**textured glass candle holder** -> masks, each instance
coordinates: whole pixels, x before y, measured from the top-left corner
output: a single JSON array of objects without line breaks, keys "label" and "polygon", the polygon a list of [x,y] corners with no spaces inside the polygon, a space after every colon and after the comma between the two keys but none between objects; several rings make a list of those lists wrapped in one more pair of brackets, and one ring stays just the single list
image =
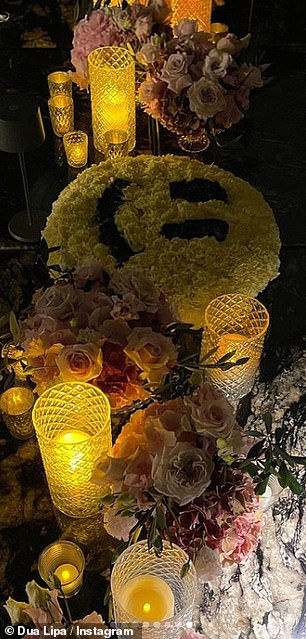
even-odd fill
[{"label": "textured glass candle holder", "polygon": [[48,104],[52,127],[53,131],[56,136],[61,137],[66,133],[73,130],[74,126],[74,109],[73,102],[72,98],[66,95],[55,95],[48,100]]},{"label": "textured glass candle holder", "polygon": [[113,159],[117,159],[128,155],[128,133],[124,131],[118,130],[110,130],[105,133],[105,154],[108,158]]},{"label": "textured glass candle holder", "polygon": [[228,34],[229,30],[229,29],[228,25],[221,23],[211,23],[210,28],[211,38],[213,43],[217,43],[219,39],[223,38],[224,37]]},{"label": "textured glass candle holder", "polygon": [[128,150],[131,151],[135,145],[136,117],[135,94],[135,63],[133,57],[126,49],[119,47],[102,47],[91,52],[88,57],[88,64],[90,84],[93,137],[94,146],[97,150],[106,153],[105,132],[112,130],[128,131]]},{"label": "textured glass candle holder", "polygon": [[238,294],[230,294],[220,296],[211,301],[205,311],[204,328],[201,355],[204,356],[213,349],[217,350],[206,360],[206,364],[216,364],[219,359],[228,353],[235,351],[230,361],[236,361],[242,358],[249,358],[246,363],[224,371],[219,368],[209,368],[205,370],[208,380],[231,400],[237,400],[244,396],[252,389],[259,364],[266,333],[269,325],[269,314],[264,305],[254,298]]},{"label": "textured glass candle holder", "polygon": [[171,0],[172,17],[171,20],[172,28],[182,19],[185,18],[196,20],[198,24],[198,30],[203,31],[210,32],[210,28],[212,9],[212,0]]},{"label": "textured glass candle holder", "polygon": [[88,137],[86,133],[82,131],[73,131],[65,134],[63,140],[65,150],[68,164],[74,168],[81,168],[87,164],[88,154]]},{"label": "textured glass candle holder", "polygon": [[58,95],[64,95],[72,97],[72,81],[68,73],[64,71],[56,71],[49,74],[47,79],[48,81],[49,92],[51,97]]},{"label": "textured glass candle holder", "polygon": [[[72,542],[63,540],[59,540],[45,548],[40,555],[38,561],[38,571],[41,578],[51,589],[55,587],[50,575],[55,573],[61,582],[63,594],[68,598],[78,593],[82,585],[85,565],[85,560],[83,552],[77,545]],[[65,579],[60,578],[63,574]]]},{"label": "textured glass candle holder", "polygon": [[157,576],[168,584],[174,596],[175,608],[174,616],[164,621],[156,622],[142,622],[142,639],[170,639],[179,639],[186,626],[192,622],[193,609],[197,591],[197,578],[195,569],[192,563],[185,577],[181,578],[181,569],[188,560],[187,554],[181,549],[175,545],[171,546],[169,542],[163,542],[163,551],[160,557],[156,556],[152,548],[149,552],[147,541],[141,541],[131,546],[121,554],[115,563],[111,577],[111,588],[113,599],[115,622],[122,624],[139,624],[139,621],[123,608],[120,602],[120,590],[132,579],[138,576],[146,575]]},{"label": "textured glass candle holder", "polygon": [[43,393],[36,402],[33,412],[33,420],[45,470],[52,500],[56,508],[67,515],[74,517],[86,517],[98,513],[103,489],[91,482],[91,476],[97,460],[100,456],[107,453],[111,446],[110,406],[107,398],[101,390],[89,383],[62,383],[52,387]]},{"label": "textured glass candle holder", "polygon": [[12,436],[23,441],[30,438],[35,434],[32,418],[32,409],[34,404],[35,398],[33,393],[30,389],[23,386],[15,386],[3,392],[0,398],[0,409],[5,423]]}]

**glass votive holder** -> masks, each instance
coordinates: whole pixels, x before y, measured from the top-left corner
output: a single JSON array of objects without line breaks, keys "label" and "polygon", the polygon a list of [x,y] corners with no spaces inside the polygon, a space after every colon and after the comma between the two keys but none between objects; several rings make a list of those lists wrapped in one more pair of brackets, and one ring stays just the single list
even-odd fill
[{"label": "glass votive holder", "polygon": [[110,159],[116,159],[128,156],[128,132],[121,130],[114,129],[108,131],[104,134],[105,146],[105,152],[106,156]]},{"label": "glass votive holder", "polygon": [[[177,546],[168,542],[163,542],[163,550],[160,556],[156,556],[154,549],[148,550],[148,542],[145,540],[132,545],[119,556],[114,565],[111,577],[111,589],[113,598],[114,614],[116,623],[141,625],[142,639],[170,639],[179,639],[184,629],[192,623],[193,610],[197,591],[197,578],[195,569],[192,562],[186,575],[182,579],[181,570],[188,560],[187,554]],[[156,621],[152,620],[152,614],[157,612],[161,614],[156,614]],[[140,615],[135,614],[135,610],[141,608]],[[148,621],[143,620],[148,612]]]},{"label": "glass votive holder", "polygon": [[59,596],[71,597],[79,592],[82,586],[83,580],[83,576],[85,565],[85,558],[83,552],[77,545],[72,542],[63,540],[59,540],[45,548],[40,555],[38,561],[38,571],[41,578],[52,590],[54,587],[54,582],[51,575],[55,575],[59,580],[61,584],[61,591],[59,591]]},{"label": "glass votive holder", "polygon": [[53,131],[56,136],[61,137],[66,133],[73,130],[74,126],[74,109],[73,100],[70,96],[64,95],[55,95],[48,100],[48,104],[52,127]]},{"label": "glass votive holder", "polygon": [[243,294],[229,294],[217,297],[209,303],[205,311],[204,327],[201,352],[201,357],[206,356],[210,351],[215,350],[204,363],[209,364],[216,364],[223,356],[234,351],[233,355],[228,361],[233,362],[245,358],[249,358],[246,362],[226,370],[218,367],[205,369],[206,376],[211,383],[231,400],[238,400],[250,392],[254,384],[256,372],[259,366],[265,337],[269,324],[269,313],[263,304],[256,299]]},{"label": "glass votive holder", "polygon": [[1,394],[0,401],[0,409],[5,423],[12,436],[18,439],[23,440],[33,437],[35,433],[32,418],[32,410],[35,400],[34,394],[30,389],[23,386],[16,386],[6,390]]},{"label": "glass votive holder", "polygon": [[228,25],[221,23],[211,23],[210,27],[211,39],[213,43],[217,43],[218,41],[219,40],[227,35],[229,31],[229,29]]},{"label": "glass votive holder", "polygon": [[71,132],[65,133],[63,139],[68,165],[74,168],[81,168],[87,164],[88,154],[88,137],[86,133],[82,131],[73,131]]},{"label": "glass votive holder", "polygon": [[70,97],[72,96],[72,81],[68,73],[64,71],[56,71],[49,74],[47,79],[48,81],[48,85],[49,89],[50,97],[61,94],[62,95],[66,95]]}]

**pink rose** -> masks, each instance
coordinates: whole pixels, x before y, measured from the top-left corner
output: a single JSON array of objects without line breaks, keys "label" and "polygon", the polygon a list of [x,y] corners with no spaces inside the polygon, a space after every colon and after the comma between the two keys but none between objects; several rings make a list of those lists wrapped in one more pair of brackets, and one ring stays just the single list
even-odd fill
[{"label": "pink rose", "polygon": [[146,80],[142,82],[139,88],[139,98],[142,103],[151,108],[152,108],[152,103],[154,107],[154,101],[156,100],[158,101],[163,94],[166,88],[165,84],[153,78],[151,79],[149,75]]},{"label": "pink rose", "polygon": [[192,420],[198,433],[204,434],[215,439],[227,439],[231,434],[236,425],[236,421],[233,408],[225,397],[218,391],[208,384],[203,384],[194,396],[185,400],[188,407],[190,407]]},{"label": "pink rose", "polygon": [[144,312],[155,314],[158,308],[159,302],[159,294],[151,280],[144,276],[140,270],[129,270],[124,272],[118,271],[114,273],[110,281],[109,286],[116,293],[122,296],[129,293],[132,293],[137,301],[140,310]]},{"label": "pink rose", "polygon": [[220,557],[222,565],[231,565],[234,563],[239,563],[257,547],[262,528],[262,519],[259,511],[256,513],[245,513],[235,518],[227,528],[224,527],[226,531],[223,537],[218,544],[218,549],[220,553]]},{"label": "pink rose", "polygon": [[168,85],[168,89],[177,94],[181,93],[183,89],[192,84],[192,81],[189,72],[188,66],[190,62],[189,56],[184,52],[178,52],[170,55],[168,59],[164,64],[162,71],[159,78]]},{"label": "pink rose", "polygon": [[216,126],[226,129],[230,128],[234,124],[238,123],[242,119],[243,115],[243,111],[239,107],[235,99],[230,93],[225,96],[225,105],[224,110],[216,114],[215,119]]},{"label": "pink rose", "polygon": [[145,42],[148,38],[151,32],[152,26],[152,17],[149,15],[145,15],[137,18],[135,26],[135,32],[136,36],[140,42]]},{"label": "pink rose", "polygon": [[188,90],[188,94],[191,111],[195,112],[198,118],[205,121],[209,118],[214,117],[219,112],[223,110],[225,106],[225,98],[224,93],[219,84],[207,77],[203,77],[193,84]]},{"label": "pink rose", "polygon": [[87,282],[98,282],[103,283],[103,267],[101,263],[97,260],[88,260],[81,265],[76,267],[73,273],[73,279],[75,287],[81,289],[85,286]]},{"label": "pink rose", "polygon": [[191,430],[190,419],[190,412],[183,399],[181,398],[177,398],[162,403],[154,402],[145,409],[145,425],[148,419],[158,420],[163,429],[174,432],[177,440],[182,432]]},{"label": "pink rose", "polygon": [[193,20],[185,18],[180,20],[178,24],[174,26],[173,31],[175,36],[178,37],[188,37],[192,35],[198,31],[198,24],[196,20]]},{"label": "pink rose", "polygon": [[64,347],[57,356],[56,361],[58,367],[63,381],[79,381],[86,382],[95,378],[102,372],[102,353],[100,348],[93,344],[76,344],[74,345]]},{"label": "pink rose", "polygon": [[151,384],[158,385],[169,371],[175,365],[177,358],[177,352],[175,347],[170,338],[164,336],[158,333],[153,332],[151,328],[138,327],[133,329],[128,338],[128,343],[124,350],[126,354],[140,369],[144,371],[144,375]]},{"label": "pink rose", "polygon": [[75,292],[72,286],[62,280],[58,280],[50,287],[45,290],[39,297],[35,303],[35,310],[36,314],[45,316],[59,320],[65,320],[70,319],[74,316],[75,298]]}]

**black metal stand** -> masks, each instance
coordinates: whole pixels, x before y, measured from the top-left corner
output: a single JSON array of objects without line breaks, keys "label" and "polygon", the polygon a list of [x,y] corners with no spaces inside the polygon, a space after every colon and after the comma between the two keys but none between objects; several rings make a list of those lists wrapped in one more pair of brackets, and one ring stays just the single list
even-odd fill
[{"label": "black metal stand", "polygon": [[35,221],[33,218],[31,207],[30,195],[25,163],[24,153],[19,153],[19,159],[26,203],[26,211],[22,211],[14,215],[10,221],[8,227],[9,232],[12,237],[20,242],[33,243],[39,242],[41,238],[41,230],[44,228],[47,215],[45,212],[35,215]]},{"label": "black metal stand", "polygon": [[247,33],[251,33],[252,27],[253,18],[254,10],[255,0],[250,0],[250,7],[248,20],[248,24]]},{"label": "black metal stand", "polygon": [[158,120],[148,115],[148,130],[149,146],[154,156],[160,156],[161,154],[160,139],[160,135],[159,124]]}]

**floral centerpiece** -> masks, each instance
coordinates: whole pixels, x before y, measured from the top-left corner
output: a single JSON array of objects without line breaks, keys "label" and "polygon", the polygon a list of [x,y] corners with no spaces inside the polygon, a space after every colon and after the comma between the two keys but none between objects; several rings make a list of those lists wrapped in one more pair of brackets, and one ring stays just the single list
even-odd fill
[{"label": "floral centerpiece", "polygon": [[251,91],[263,84],[261,72],[267,65],[259,67],[239,62],[238,53],[249,44],[250,35],[241,40],[231,33],[214,43],[210,33],[199,32],[196,21],[184,19],[174,29],[175,38],[163,44],[151,41],[143,45],[138,56],[140,60],[148,69],[147,77],[140,87],[139,92],[140,100],[148,113],[158,120],[168,129],[181,137],[181,144],[192,143],[202,150],[208,147],[211,139],[226,129],[239,122],[249,108]]},{"label": "floral centerpiece", "polygon": [[108,395],[112,408],[119,408],[136,400],[146,398],[149,390],[160,383],[177,361],[177,350],[170,337],[163,334],[163,329],[173,318],[169,307],[164,298],[139,271],[131,271],[125,274],[117,272],[110,277],[98,261],[90,261],[53,281],[46,289],[39,289],[34,295],[30,312],[20,324],[21,334],[20,338],[27,364],[27,371],[35,384],[36,393],[40,394],[51,385],[66,381],[80,381],[94,383]]},{"label": "floral centerpiece", "polygon": [[137,51],[151,36],[162,31],[164,22],[170,12],[165,0],[150,0],[146,6],[138,3],[129,5],[125,0],[121,6],[109,6],[109,2],[102,3],[98,1],[92,11],[87,13],[76,25],[74,29],[73,46],[71,59],[76,71],[71,73],[72,79],[78,84],[81,89],[87,88],[89,82],[87,64],[87,58],[90,53],[97,48],[105,46],[128,46],[131,51]]},{"label": "floral centerpiece", "polygon": [[148,538],[148,544],[158,552],[162,552],[162,540],[167,539],[183,548],[195,563],[203,578],[207,580],[224,566],[239,562],[256,548],[262,527],[262,521],[255,484],[248,473],[232,465],[243,453],[246,445],[243,434],[236,421],[233,409],[223,395],[205,383],[189,396],[155,403],[131,416],[108,455],[100,459],[93,476],[93,481],[105,487],[104,508],[104,524],[108,533],[126,542],[136,537],[143,528]]}]

